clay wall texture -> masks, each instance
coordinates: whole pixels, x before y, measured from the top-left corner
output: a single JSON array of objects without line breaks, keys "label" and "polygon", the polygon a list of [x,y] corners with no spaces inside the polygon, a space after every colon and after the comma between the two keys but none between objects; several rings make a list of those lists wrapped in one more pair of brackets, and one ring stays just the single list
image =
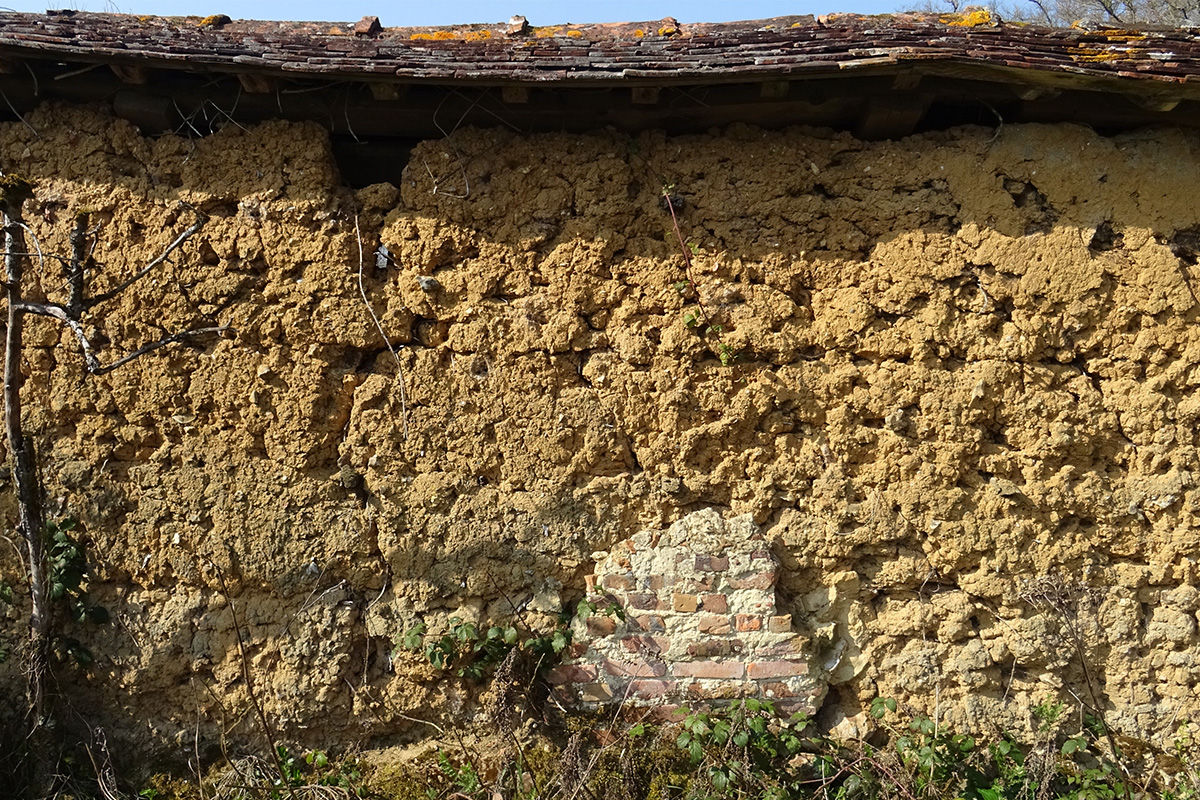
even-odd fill
[{"label": "clay wall texture", "polygon": [[[29,333],[26,423],[40,449],[49,498],[85,525],[97,576],[90,591],[115,617],[111,626],[70,629],[96,656],[88,668],[64,662],[57,680],[74,709],[132,746],[191,753],[193,738],[252,737],[232,615],[236,609],[267,710],[292,740],[373,742],[424,733],[404,716],[446,721],[470,713],[471,688],[394,649],[394,638],[419,619],[436,629],[451,616],[502,619],[517,604],[536,625],[585,595],[598,560],[702,510],[754,527],[777,567],[772,614],[805,642],[806,680],[824,721],[851,726],[873,696],[896,697],[967,729],[1026,728],[1033,703],[1087,691],[1065,623],[1082,630],[1089,669],[1115,726],[1148,737],[1197,712],[1198,454],[1200,335],[1194,271],[1200,248],[1200,139],[1171,128],[1106,137],[1080,126],[961,128],[872,144],[822,130],[733,128],[696,136],[536,135],[466,129],[416,148],[401,187],[344,188],[318,125],[229,126],[206,139],[150,138],[95,109],[48,107],[0,130],[0,164],[38,182],[26,215],[45,252],[64,253],[73,212],[102,208],[95,281],[103,289],[139,267],[190,221],[178,199],[203,207],[213,220],[172,265],[97,312],[94,327],[119,350],[198,323],[231,321],[236,334],[152,355],[101,378],[85,378],[72,337],[43,320]],[[738,363],[721,367],[715,340],[688,326],[683,258],[659,193],[671,184],[702,298]],[[2,633],[10,652],[19,645],[26,613],[18,595]],[[398,348],[405,402],[395,364],[364,304],[363,293]],[[48,260],[39,270],[44,293],[62,293],[59,266]],[[0,675],[17,692],[21,665],[10,657]],[[3,575],[19,584],[17,559],[4,547]],[[372,252],[383,243],[393,262],[378,270]]]}]

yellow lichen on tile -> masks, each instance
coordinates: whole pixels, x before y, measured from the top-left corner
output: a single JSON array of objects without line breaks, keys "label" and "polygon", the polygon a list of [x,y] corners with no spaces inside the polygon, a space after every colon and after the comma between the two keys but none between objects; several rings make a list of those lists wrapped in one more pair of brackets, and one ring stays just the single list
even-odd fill
[{"label": "yellow lichen on tile", "polygon": [[977,9],[964,14],[948,14],[942,15],[938,18],[942,23],[948,26],[959,27],[975,27],[990,24],[992,21],[992,15],[985,9]]},{"label": "yellow lichen on tile", "polygon": [[641,38],[645,36],[645,31],[639,28],[634,31],[633,35],[637,38]]},{"label": "yellow lichen on tile", "polygon": [[573,38],[581,38],[583,35],[581,31],[577,30],[571,30],[567,32],[567,36]]},{"label": "yellow lichen on tile", "polygon": [[1129,53],[1125,51],[1108,50],[1110,51],[1095,51],[1070,54],[1073,61],[1085,63],[1100,63],[1118,60],[1129,57]]},{"label": "yellow lichen on tile", "polygon": [[473,31],[466,33],[463,37],[465,41],[478,41],[490,39],[493,33],[489,30],[483,30],[481,31]]},{"label": "yellow lichen on tile", "polygon": [[663,37],[675,35],[679,33],[678,29],[676,27],[667,25],[669,26],[664,26],[658,29],[658,35]]},{"label": "yellow lichen on tile", "polygon": [[411,40],[449,40],[456,39],[457,35],[451,31],[442,30],[431,33],[417,33],[410,36]]}]

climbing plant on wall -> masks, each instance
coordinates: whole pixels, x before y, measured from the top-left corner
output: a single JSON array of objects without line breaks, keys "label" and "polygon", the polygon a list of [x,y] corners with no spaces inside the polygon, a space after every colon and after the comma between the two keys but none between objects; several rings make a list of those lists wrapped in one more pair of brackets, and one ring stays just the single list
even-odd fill
[{"label": "climbing plant on wall", "polygon": [[[84,324],[103,315],[105,303],[116,298],[161,266],[205,225],[208,217],[196,208],[180,204],[195,220],[142,268],[104,292],[92,293],[88,281],[96,267],[92,255],[100,229],[91,225],[93,210],[77,210],[69,237],[69,255],[46,253],[23,217],[23,205],[35,196],[35,184],[17,175],[0,175],[0,206],[4,235],[5,297],[7,301],[7,323],[3,386],[5,413],[5,436],[16,492],[19,534],[24,542],[30,607],[29,636],[26,653],[28,682],[27,715],[31,742],[36,744],[51,717],[46,691],[55,601],[65,598],[74,611],[98,619],[106,615],[88,604],[81,593],[84,571],[82,549],[61,522],[47,526],[34,444],[23,428],[21,394],[25,323],[29,315],[53,318],[68,328],[78,342],[88,375],[103,375],[166,345],[225,331],[227,326],[202,327],[175,333],[142,345],[105,365],[100,359],[97,346]],[[46,261],[59,263],[66,278],[62,297],[37,302],[27,299],[26,266],[35,257],[43,274]]]}]

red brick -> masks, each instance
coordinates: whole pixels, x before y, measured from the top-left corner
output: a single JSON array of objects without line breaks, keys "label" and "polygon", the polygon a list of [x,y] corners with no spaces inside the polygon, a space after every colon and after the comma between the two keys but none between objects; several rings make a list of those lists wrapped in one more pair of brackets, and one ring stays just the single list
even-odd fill
[{"label": "red brick", "polygon": [[642,709],[633,708],[628,710],[636,713],[636,717],[630,716],[638,722],[643,721],[646,716],[652,721],[661,722],[678,722],[684,719],[690,711],[688,709],[675,705],[658,705],[643,713]]},{"label": "red brick", "polygon": [[604,670],[610,675],[622,677],[662,677],[666,672],[666,664],[660,661],[646,662],[617,662],[607,658],[603,660]]},{"label": "red brick", "polygon": [[760,685],[764,695],[768,698],[790,698],[796,696],[786,684],[774,682],[776,683],[763,683]]},{"label": "red brick", "polygon": [[770,570],[752,574],[739,578],[731,578],[727,581],[730,587],[736,589],[751,589],[766,590],[772,588],[775,583],[777,575],[775,570]]},{"label": "red brick", "polygon": [[587,631],[592,636],[606,636],[611,635],[616,632],[617,622],[613,617],[597,615],[593,615],[587,618]]},{"label": "red brick", "polygon": [[644,610],[656,610],[658,602],[658,596],[652,593],[630,593],[627,598],[627,606],[635,609]]},{"label": "red brick", "polygon": [[729,568],[729,561],[728,557],[717,557],[705,555],[696,555],[694,564],[697,571],[704,572],[726,572]]},{"label": "red brick", "polygon": [[745,664],[737,661],[700,661],[696,662],[678,662],[672,665],[672,673],[678,677],[689,677],[709,679],[733,679],[742,678],[745,673]]},{"label": "red brick", "polygon": [[719,616],[713,615],[701,617],[698,626],[700,632],[708,634],[726,634],[732,632],[729,616]]},{"label": "red brick", "polygon": [[587,594],[594,594],[596,591],[596,575],[593,574],[585,576],[585,586]]},{"label": "red brick", "polygon": [[728,603],[727,596],[722,594],[705,594],[701,596],[701,606],[703,610],[710,613],[721,614],[728,612]]},{"label": "red brick", "polygon": [[782,678],[808,675],[808,663],[801,661],[770,661],[768,662],[752,662],[747,665],[747,676],[753,679]]},{"label": "red brick", "polygon": [[711,591],[715,585],[715,580],[712,574],[702,576],[678,581],[677,586],[680,590],[696,593]]},{"label": "red brick", "polygon": [[576,659],[580,658],[586,654],[589,648],[588,642],[574,642],[565,651],[568,658]]},{"label": "red brick", "polygon": [[642,614],[628,617],[628,626],[630,630],[637,630],[654,633],[658,633],[665,632],[666,628],[664,619],[661,616],[653,614]]},{"label": "red brick", "polygon": [[779,702],[774,704],[777,713],[786,718],[798,713],[810,717],[815,713],[816,709],[814,705],[811,701],[801,700],[790,700],[792,701]]},{"label": "red brick", "polygon": [[625,651],[633,653],[644,653],[659,654],[665,651],[669,646],[669,639],[662,637],[654,637],[644,635],[640,636],[633,636],[627,637],[621,640],[622,647]]},{"label": "red brick", "polygon": [[635,589],[635,581],[631,575],[620,575],[611,574],[603,576],[601,580],[601,584],[605,589],[623,591],[631,591]]},{"label": "red brick", "polygon": [[655,699],[669,694],[674,685],[672,682],[659,680],[634,680],[629,685],[629,691],[632,696],[641,699]]},{"label": "red brick", "polygon": [[547,672],[546,681],[553,685],[558,685],[570,683],[586,683],[595,681],[597,674],[596,667],[589,665],[558,665]]},{"label": "red brick", "polygon": [[775,633],[787,633],[791,631],[791,615],[782,615],[780,616],[773,616],[769,617],[767,623],[768,631]]},{"label": "red brick", "polygon": [[757,651],[760,656],[767,656],[779,659],[786,659],[791,656],[804,654],[807,640],[801,636],[794,636],[779,643],[761,648]]},{"label": "red brick", "polygon": [[648,588],[656,592],[668,587],[674,585],[675,581],[674,577],[658,575],[651,575],[648,580]]},{"label": "red brick", "polygon": [[744,648],[744,643],[737,639],[715,639],[705,641],[695,642],[688,645],[687,650],[688,654],[697,658],[706,658],[740,654]]},{"label": "red brick", "polygon": [[754,551],[750,554],[750,558],[752,561],[757,560],[770,560],[771,556],[770,552],[765,550],[757,550],[759,551]]},{"label": "red brick", "polygon": [[687,613],[696,612],[698,605],[698,597],[693,594],[674,593],[672,600],[673,611]]},{"label": "red brick", "polygon": [[740,614],[736,616],[736,627],[738,631],[758,631],[762,629],[762,617],[751,615]]}]

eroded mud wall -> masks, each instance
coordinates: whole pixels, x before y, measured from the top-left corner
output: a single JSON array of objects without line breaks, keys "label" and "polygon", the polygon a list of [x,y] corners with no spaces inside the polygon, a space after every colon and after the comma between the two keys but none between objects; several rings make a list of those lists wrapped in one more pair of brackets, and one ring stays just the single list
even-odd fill
[{"label": "eroded mud wall", "polygon": [[[1193,274],[1200,245],[1200,146],[1194,134],[1168,130],[1105,138],[1078,126],[961,129],[879,144],[813,130],[768,133],[742,127],[701,137],[535,136],[466,130],[416,149],[402,187],[341,188],[324,133],[315,126],[230,127],[206,139],[143,139],[128,125],[87,109],[47,108],[0,131],[2,165],[39,183],[26,213],[44,252],[64,253],[74,212],[99,210],[94,284],[102,290],[140,266],[191,220],[179,199],[206,209],[213,220],[171,265],[96,311],[93,328],[117,353],[184,327],[229,321],[236,332],[145,357],[104,378],[84,378],[74,340],[50,323],[37,323],[28,340],[27,424],[40,448],[49,497],[85,524],[98,577],[91,592],[115,617],[105,628],[69,628],[96,656],[90,668],[63,664],[59,685],[79,713],[138,746],[192,747],[194,734],[251,737],[231,611],[219,583],[227,581],[265,704],[290,737],[316,742],[422,732],[398,715],[454,717],[467,693],[393,648],[393,637],[419,617],[435,628],[451,614],[493,616],[525,604],[533,622],[582,594],[594,552],[703,508],[754,516],[780,565],[777,610],[812,639],[830,723],[877,695],[899,697],[969,727],[1026,726],[1031,703],[1086,690],[1065,622],[1083,630],[1090,672],[1115,724],[1148,735],[1196,712],[1197,435],[1200,332]],[[671,186],[702,302],[720,337],[687,324],[697,305],[660,191]],[[60,269],[51,259],[39,268],[43,292],[62,293]],[[363,293],[396,346],[404,383],[364,303]],[[5,643],[16,652],[24,608],[9,611]],[[20,685],[19,659],[8,659],[4,680]],[[19,584],[17,563],[6,547],[4,573]],[[392,255],[383,269],[372,254],[381,242]]]}]

